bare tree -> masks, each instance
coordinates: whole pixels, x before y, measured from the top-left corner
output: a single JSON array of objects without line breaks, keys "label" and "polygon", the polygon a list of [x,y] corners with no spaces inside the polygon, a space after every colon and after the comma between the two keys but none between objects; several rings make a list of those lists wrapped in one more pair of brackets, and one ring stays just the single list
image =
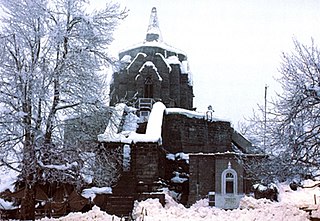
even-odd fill
[{"label": "bare tree", "polygon": [[[267,118],[265,123],[262,116],[265,116],[264,108],[260,108],[261,115],[257,114],[251,119],[254,124],[251,128],[251,135],[256,141],[257,146],[262,150],[269,155],[268,166],[268,176],[284,179],[296,176],[304,177],[307,175],[311,177],[319,176],[318,169],[320,165],[320,150],[319,148],[320,134],[320,52],[313,40],[310,46],[304,45],[295,40],[294,41],[295,50],[291,53],[283,53],[282,61],[280,69],[281,77],[279,81],[282,87],[282,92],[277,95],[276,99],[268,104],[269,107],[266,114]],[[262,141],[264,135],[267,138],[264,146]]]},{"label": "bare tree", "polygon": [[[66,117],[76,115],[80,112],[91,112],[100,108],[103,101],[104,80],[103,69],[113,62],[107,54],[107,46],[112,42],[112,33],[120,20],[126,16],[126,11],[121,11],[118,4],[108,3],[104,9],[90,13],[85,12],[86,0],[57,0],[53,1],[39,0],[17,0],[13,1],[1,0],[1,5],[5,14],[2,18],[2,24],[0,46],[0,143],[1,152],[0,163],[10,167],[12,162],[19,163],[19,167],[11,167],[21,173],[21,179],[25,184],[25,195],[22,201],[21,209],[22,219],[34,219],[34,186],[37,181],[49,178],[45,170],[50,170],[53,178],[61,177],[65,172],[76,171],[79,164],[74,161],[74,153],[66,155],[63,146],[63,123]],[[75,172],[72,176],[65,176],[61,179],[70,179],[77,182],[79,174]],[[66,167],[57,167],[63,163]]]}]

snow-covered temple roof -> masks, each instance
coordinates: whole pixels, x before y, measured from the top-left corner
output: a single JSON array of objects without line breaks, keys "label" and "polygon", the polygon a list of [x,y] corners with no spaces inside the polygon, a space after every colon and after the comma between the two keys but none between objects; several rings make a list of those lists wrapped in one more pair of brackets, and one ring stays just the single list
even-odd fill
[{"label": "snow-covered temple roof", "polygon": [[151,11],[151,13],[147,30],[146,36],[143,42],[134,45],[123,50],[119,52],[119,55],[120,59],[127,54],[132,54],[131,52],[137,50],[135,49],[139,49],[140,52],[142,47],[150,47],[159,48],[164,50],[168,52],[168,56],[177,55],[175,56],[181,55],[178,57],[184,57],[179,61],[186,60],[187,56],[185,52],[169,45],[164,42],[162,36],[159,24],[159,20],[157,15],[157,11],[155,7],[153,7]]},{"label": "snow-covered temple roof", "polygon": [[172,46],[171,46],[164,42],[152,41],[148,41],[139,43],[136,44],[131,46],[124,49],[119,52],[120,57],[122,58],[121,54],[126,54],[126,52],[133,50],[142,48],[143,47],[151,47],[160,48],[172,53],[179,55],[179,54],[185,56],[183,57],[187,57],[186,52],[183,51]]}]

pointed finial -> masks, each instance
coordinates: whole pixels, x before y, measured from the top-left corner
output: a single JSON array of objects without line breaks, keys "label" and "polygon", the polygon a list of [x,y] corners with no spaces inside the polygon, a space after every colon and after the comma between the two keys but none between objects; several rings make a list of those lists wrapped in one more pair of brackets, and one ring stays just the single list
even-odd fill
[{"label": "pointed finial", "polygon": [[162,42],[162,38],[157,15],[157,11],[155,7],[153,7],[151,11],[151,13],[148,28],[146,38],[145,40],[149,42],[153,41],[157,41]]},{"label": "pointed finial", "polygon": [[229,160],[228,165],[228,169],[231,169],[231,164]]}]

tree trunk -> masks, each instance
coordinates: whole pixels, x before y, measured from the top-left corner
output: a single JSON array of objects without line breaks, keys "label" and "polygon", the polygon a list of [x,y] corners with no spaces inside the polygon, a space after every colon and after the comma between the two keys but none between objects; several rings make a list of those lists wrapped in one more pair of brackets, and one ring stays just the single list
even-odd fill
[{"label": "tree trunk", "polygon": [[24,193],[24,197],[22,198],[21,205],[21,215],[20,219],[23,220],[35,220],[35,186],[32,184],[27,184],[28,183],[27,181],[25,188]]},{"label": "tree trunk", "polygon": [[[24,195],[21,202],[21,215],[20,219],[23,220],[34,220],[35,218],[35,187],[36,179],[38,179],[34,176],[37,176],[36,171],[36,162],[34,148],[32,145],[25,145],[24,154],[23,164],[22,177],[25,184],[24,187]],[[32,137],[27,134],[26,139],[30,138]]]},{"label": "tree trunk", "polygon": [[30,94],[29,96],[30,90],[30,86],[27,81],[25,85],[25,91],[24,89],[25,95],[23,105],[23,111],[25,114],[23,121],[25,129],[24,130],[24,147],[23,151],[22,172],[22,176],[25,186],[24,195],[21,202],[21,215],[20,220],[35,220],[35,185],[37,177],[36,176],[36,165],[37,167],[36,159],[35,150],[32,132],[32,120],[31,122],[32,114],[32,108]]}]

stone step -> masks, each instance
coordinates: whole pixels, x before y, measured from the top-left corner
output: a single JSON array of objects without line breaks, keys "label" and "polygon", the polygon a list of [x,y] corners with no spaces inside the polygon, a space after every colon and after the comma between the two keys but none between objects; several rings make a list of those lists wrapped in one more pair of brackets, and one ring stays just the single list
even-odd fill
[{"label": "stone step", "polygon": [[135,198],[133,195],[126,195],[126,196],[111,194],[113,195],[104,194],[102,195],[98,195],[93,202],[103,210],[110,214],[112,214],[121,217],[125,216],[129,216],[132,212],[133,207]]},{"label": "stone step", "polygon": [[136,180],[134,176],[129,173],[124,172],[117,183],[116,186],[113,187],[113,193],[116,194],[133,194],[136,190]]}]

